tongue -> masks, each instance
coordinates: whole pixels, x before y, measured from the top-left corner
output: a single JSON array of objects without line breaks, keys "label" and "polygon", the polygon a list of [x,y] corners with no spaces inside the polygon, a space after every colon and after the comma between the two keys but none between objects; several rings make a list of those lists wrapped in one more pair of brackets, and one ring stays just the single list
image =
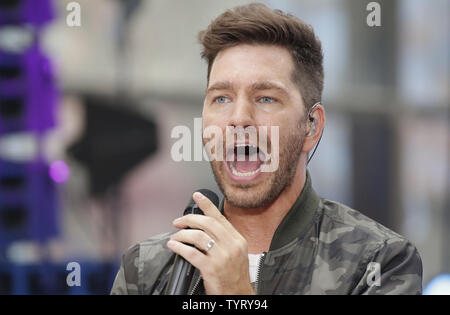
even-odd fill
[{"label": "tongue", "polygon": [[260,167],[261,163],[262,162],[258,159],[255,161],[247,161],[249,160],[243,161],[234,161],[234,166],[237,171],[241,173],[246,173],[255,171]]}]

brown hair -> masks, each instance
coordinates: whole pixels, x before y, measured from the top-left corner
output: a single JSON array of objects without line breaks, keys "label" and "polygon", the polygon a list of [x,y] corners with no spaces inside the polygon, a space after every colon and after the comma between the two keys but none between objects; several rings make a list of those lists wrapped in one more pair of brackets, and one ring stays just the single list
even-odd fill
[{"label": "brown hair", "polygon": [[295,17],[278,10],[273,10],[260,3],[252,3],[248,5],[241,6],[228,10],[213,20],[207,29],[199,33],[199,40],[203,47],[201,55],[208,62],[207,78],[209,82],[211,68],[217,54],[223,49],[241,44],[262,44],[277,45],[287,48],[293,57],[295,68],[292,79],[299,87],[305,105],[308,110],[315,103],[320,101],[323,88],[323,55],[320,42],[315,35],[312,27]]}]

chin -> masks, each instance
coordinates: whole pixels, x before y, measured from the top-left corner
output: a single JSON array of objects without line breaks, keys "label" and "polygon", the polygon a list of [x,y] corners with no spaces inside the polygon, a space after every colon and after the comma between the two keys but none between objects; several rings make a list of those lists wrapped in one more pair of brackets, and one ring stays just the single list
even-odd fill
[{"label": "chin", "polygon": [[218,182],[224,195],[226,199],[232,206],[242,208],[258,208],[263,207],[271,203],[276,197],[271,190],[273,186],[271,179],[266,179],[259,181],[253,185],[248,183],[244,184],[224,183],[223,177],[222,180]]}]

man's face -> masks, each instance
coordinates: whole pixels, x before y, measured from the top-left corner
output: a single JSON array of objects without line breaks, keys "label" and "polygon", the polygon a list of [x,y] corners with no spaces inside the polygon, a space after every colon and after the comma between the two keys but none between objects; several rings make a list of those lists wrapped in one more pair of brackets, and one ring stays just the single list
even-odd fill
[{"label": "man's face", "polygon": [[[304,136],[305,109],[300,91],[292,80],[294,65],[293,60],[288,50],[280,46],[268,45],[246,45],[242,44],[221,51],[216,57],[211,69],[209,82],[203,109],[203,129],[217,125],[222,131],[222,140],[217,137],[212,141],[223,140],[223,156],[221,160],[212,160],[211,165],[216,181],[227,199],[234,207],[253,208],[264,206],[273,201],[293,180],[301,152]],[[227,135],[233,127],[249,127],[257,131],[258,141],[248,136],[238,139],[232,136],[233,142],[226,141]],[[260,171],[269,156],[279,156],[278,168],[271,172]],[[261,137],[266,137],[267,144],[266,148],[261,148]],[[263,136],[261,126],[266,126],[268,131],[267,136]],[[279,139],[275,139],[276,135],[270,131],[278,127]],[[279,152],[269,152],[278,148],[272,144],[279,140]],[[212,140],[203,138],[204,144]]]}]

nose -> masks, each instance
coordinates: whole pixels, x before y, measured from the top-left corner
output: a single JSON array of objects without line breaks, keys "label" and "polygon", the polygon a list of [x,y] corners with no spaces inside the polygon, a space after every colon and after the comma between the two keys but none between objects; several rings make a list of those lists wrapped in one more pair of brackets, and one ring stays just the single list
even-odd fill
[{"label": "nose", "polygon": [[229,119],[228,126],[232,126],[234,127],[241,126],[243,127],[254,126],[254,106],[244,97],[242,96],[237,98],[233,105]]}]

